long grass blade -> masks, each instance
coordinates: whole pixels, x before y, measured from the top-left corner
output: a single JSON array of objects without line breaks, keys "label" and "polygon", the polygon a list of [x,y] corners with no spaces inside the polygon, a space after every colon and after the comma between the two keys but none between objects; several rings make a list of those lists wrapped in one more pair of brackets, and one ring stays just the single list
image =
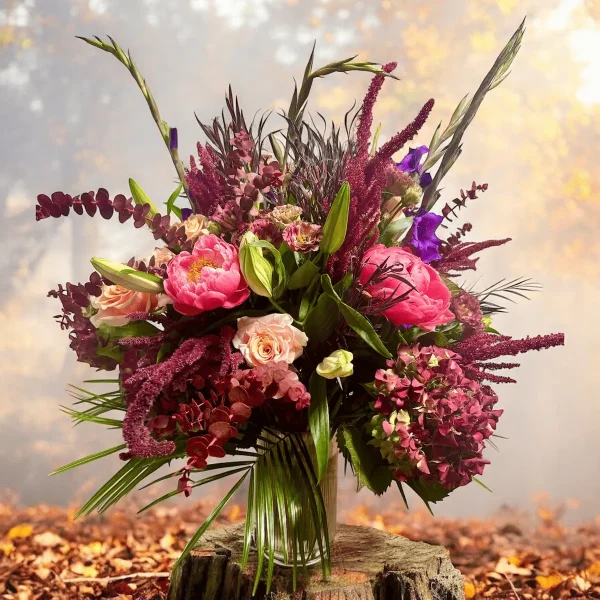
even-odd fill
[{"label": "long grass blade", "polygon": [[174,565],[174,569],[180,568],[183,561],[189,554],[197,544],[200,539],[204,534],[232,497],[241,486],[251,469],[248,469],[217,505],[205,521],[188,542],[179,558]]},{"label": "long grass blade", "polygon": [[126,444],[121,444],[121,445],[110,448],[87,456],[76,460],[53,471],[50,475],[54,475],[62,473],[88,463],[92,462],[120,451],[126,449]]},{"label": "long grass blade", "polygon": [[[246,471],[249,467],[241,467],[243,468],[231,469],[231,470],[204,478],[192,484],[190,487],[195,488],[241,472]],[[161,503],[179,494],[179,490],[173,490],[156,499],[138,511],[138,515]]]},{"label": "long grass blade", "polygon": [[[241,466],[245,466],[249,467],[253,465],[255,461],[233,461],[231,462],[221,462],[210,464],[203,468],[198,470],[192,469],[191,473],[203,473],[208,471],[219,470]],[[145,489],[157,483],[180,475],[179,470],[160,477],[150,482],[139,488],[141,490]]]},{"label": "long grass blade", "polygon": [[241,564],[242,571],[246,568],[249,558],[252,538],[253,528],[255,521],[255,487],[256,473],[254,469],[252,469],[248,492],[247,511],[244,534],[244,543]]}]

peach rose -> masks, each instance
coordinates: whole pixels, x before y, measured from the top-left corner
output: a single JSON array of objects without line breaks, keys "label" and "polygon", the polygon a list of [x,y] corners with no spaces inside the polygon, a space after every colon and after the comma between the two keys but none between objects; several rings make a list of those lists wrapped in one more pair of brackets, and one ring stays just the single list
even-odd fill
[{"label": "peach rose", "polygon": [[159,265],[164,264],[168,264],[175,255],[168,247],[156,247],[152,255],[155,260],[155,264]]},{"label": "peach rose", "polygon": [[292,317],[287,314],[274,313],[260,317],[243,317],[238,320],[238,330],[232,342],[235,348],[241,352],[248,365],[253,366],[263,365],[272,362],[285,362],[290,364],[302,354],[303,348],[307,344],[308,338],[303,332],[292,325],[293,321]]},{"label": "peach rose", "polygon": [[129,290],[119,285],[103,285],[101,296],[91,298],[91,306],[99,311],[89,319],[95,327],[105,324],[112,326],[121,326],[129,323],[128,314],[139,312],[149,313],[163,307],[171,301],[165,294],[154,294]]}]

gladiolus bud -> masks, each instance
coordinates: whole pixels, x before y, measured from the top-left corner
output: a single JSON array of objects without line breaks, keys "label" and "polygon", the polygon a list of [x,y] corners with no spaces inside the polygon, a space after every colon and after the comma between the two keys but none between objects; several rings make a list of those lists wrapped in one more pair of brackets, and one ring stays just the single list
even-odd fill
[{"label": "gladiolus bud", "polygon": [[273,266],[263,255],[263,249],[259,247],[253,246],[250,244],[258,239],[252,232],[247,232],[243,237],[240,246],[239,258],[241,270],[248,285],[253,292],[260,296],[269,297],[273,297],[273,274],[274,270]]},{"label": "gladiolus bud", "polygon": [[353,374],[353,363],[352,365],[353,354],[348,351],[339,349],[335,351],[327,357],[317,366],[316,371],[320,376],[326,379],[333,379],[339,377],[347,377]]},{"label": "gladiolus bud", "polygon": [[134,291],[141,292],[158,294],[163,292],[163,283],[161,278],[155,275],[134,269],[127,265],[100,258],[92,258],[91,262],[94,267],[101,275],[115,284]]}]

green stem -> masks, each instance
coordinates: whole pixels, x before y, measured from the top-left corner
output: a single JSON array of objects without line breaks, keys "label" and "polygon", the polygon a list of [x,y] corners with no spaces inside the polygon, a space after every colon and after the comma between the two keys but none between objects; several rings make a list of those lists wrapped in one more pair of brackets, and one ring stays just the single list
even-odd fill
[{"label": "green stem", "polygon": [[184,191],[189,200],[189,187],[187,183],[183,164],[179,157],[177,148],[170,148],[170,127],[161,117],[155,100],[145,81],[136,65],[133,61],[129,52],[125,53],[121,47],[108,35],[112,45],[107,43],[96,37],[92,39],[79,36],[75,36],[93,46],[109,53],[116,57],[130,72],[138,85],[147,103],[152,116],[158,127],[162,138],[169,152]]}]

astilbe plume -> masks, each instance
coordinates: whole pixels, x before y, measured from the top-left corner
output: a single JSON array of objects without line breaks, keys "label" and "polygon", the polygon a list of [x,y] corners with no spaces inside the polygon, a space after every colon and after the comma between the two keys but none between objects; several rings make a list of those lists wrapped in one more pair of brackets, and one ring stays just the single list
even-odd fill
[{"label": "astilbe plume", "polygon": [[519,363],[496,363],[487,361],[504,356],[513,356],[533,350],[539,350],[564,345],[564,334],[560,333],[515,339],[509,336],[496,334],[480,331],[453,346],[453,350],[461,356],[460,362],[468,376],[479,381],[486,380],[497,383],[512,383],[516,381],[510,377],[488,373],[489,370],[509,369],[518,367]]},{"label": "astilbe plume", "polygon": [[[377,228],[380,218],[382,192],[387,182],[387,172],[392,155],[399,150],[416,135],[424,124],[433,107],[433,99],[429,100],[423,107],[414,121],[403,130],[394,136],[370,160],[369,153],[370,130],[373,118],[373,108],[384,79],[385,75],[376,75],[372,80],[361,110],[356,136],[356,151],[346,164],[345,176],[350,186],[351,197],[346,237],[340,249],[328,261],[328,271],[334,280],[340,279],[351,267],[353,260],[377,241]],[[396,63],[388,63],[382,67],[383,72],[390,73],[396,67]]]},{"label": "astilbe plume", "polygon": [[468,484],[474,476],[482,474],[485,465],[489,463],[482,455],[486,440],[493,434],[502,411],[493,409],[498,399],[492,389],[469,378],[458,363],[460,357],[453,352],[434,346],[418,348],[405,346],[398,349],[397,359],[388,361],[388,369],[377,371],[374,385],[378,395],[373,407],[378,413],[371,422],[375,443],[382,453],[395,468],[394,477],[401,482],[415,480],[433,484],[439,482],[448,490]]},{"label": "astilbe plume", "polygon": [[147,224],[153,233],[155,240],[163,239],[169,248],[179,248],[188,249],[189,245],[186,241],[185,228],[180,224],[171,224],[169,216],[157,213],[150,217],[149,213],[151,208],[149,204],[133,204],[132,199],[120,194],[111,200],[108,191],[103,188],[99,188],[96,194],[92,191],[73,197],[62,192],[56,192],[49,196],[42,194],[37,196],[36,215],[37,221],[51,217],[58,218],[69,215],[71,208],[77,215],[82,215],[84,211],[92,218],[97,212],[105,219],[111,219],[116,212],[121,223],[133,218],[134,227],[140,228]]}]

